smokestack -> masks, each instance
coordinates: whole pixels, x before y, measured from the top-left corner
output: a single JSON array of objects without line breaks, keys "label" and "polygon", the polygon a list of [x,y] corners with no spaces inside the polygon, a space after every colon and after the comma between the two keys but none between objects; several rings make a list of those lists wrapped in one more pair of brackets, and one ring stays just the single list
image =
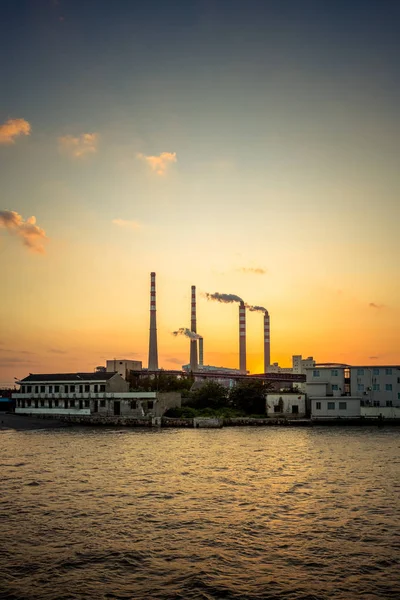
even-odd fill
[{"label": "smokestack", "polygon": [[[197,333],[196,307],[196,287],[192,284],[191,291],[191,331]],[[190,339],[190,368],[192,372],[196,372],[198,367],[197,344],[197,339]]]},{"label": "smokestack", "polygon": [[239,305],[239,369],[242,374],[246,374],[246,306],[242,300]]},{"label": "smokestack", "polygon": [[156,275],[153,271],[150,276],[151,277],[150,298],[150,324],[149,347],[149,354],[148,367],[149,371],[158,371],[158,357],[157,338],[156,315]]},{"label": "smokestack", "polygon": [[204,364],[204,360],[203,341],[203,337],[200,337],[199,340],[199,366],[201,366],[201,368]]},{"label": "smokestack", "polygon": [[264,316],[264,373],[266,373],[268,369],[267,369],[270,365],[270,319],[268,311],[265,311]]}]

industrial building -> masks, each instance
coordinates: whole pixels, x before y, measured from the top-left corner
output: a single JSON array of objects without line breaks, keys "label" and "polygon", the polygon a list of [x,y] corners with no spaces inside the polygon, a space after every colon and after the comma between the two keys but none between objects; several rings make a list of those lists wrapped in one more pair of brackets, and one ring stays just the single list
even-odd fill
[{"label": "industrial building", "polygon": [[316,365],[315,368],[307,369],[306,390],[311,402],[311,418],[316,419],[343,418],[387,418],[391,419],[400,418],[400,367],[391,365],[383,366],[352,366],[334,365],[320,366]]},{"label": "industrial building", "polygon": [[16,402],[15,412],[21,414],[61,416],[70,415],[119,416],[126,416],[139,418],[148,417],[161,417],[167,409],[181,406],[181,394],[173,392],[164,393],[156,392],[129,392],[129,383],[117,372],[94,372],[91,373],[31,374],[18,382],[20,386],[19,392],[13,394],[13,398]]},{"label": "industrial building", "polygon": [[142,362],[138,361],[123,359],[115,359],[111,360],[106,360],[106,372],[116,372],[120,374],[125,380],[127,379],[130,371],[138,372],[142,371]]}]

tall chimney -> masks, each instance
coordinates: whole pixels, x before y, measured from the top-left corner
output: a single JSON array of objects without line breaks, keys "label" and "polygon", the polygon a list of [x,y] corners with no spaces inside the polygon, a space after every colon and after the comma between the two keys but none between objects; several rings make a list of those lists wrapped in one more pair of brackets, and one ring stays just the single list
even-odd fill
[{"label": "tall chimney", "polygon": [[246,310],[245,305],[243,301],[241,301],[239,307],[239,369],[242,374],[246,374]]},{"label": "tall chimney", "polygon": [[[191,331],[197,333],[196,307],[196,287],[192,284],[191,291]],[[197,344],[197,339],[190,339],[190,368],[192,372],[196,372],[198,367]]]},{"label": "tall chimney", "polygon": [[200,337],[199,340],[199,366],[201,366],[201,368],[204,364],[204,356],[203,341],[203,337]]},{"label": "tall chimney", "polygon": [[264,373],[266,373],[270,364],[270,318],[267,310],[264,314]]},{"label": "tall chimney", "polygon": [[148,367],[149,371],[158,371],[158,357],[157,338],[156,315],[156,275],[153,271],[150,276],[151,277],[150,296],[150,324],[149,347],[149,354]]}]

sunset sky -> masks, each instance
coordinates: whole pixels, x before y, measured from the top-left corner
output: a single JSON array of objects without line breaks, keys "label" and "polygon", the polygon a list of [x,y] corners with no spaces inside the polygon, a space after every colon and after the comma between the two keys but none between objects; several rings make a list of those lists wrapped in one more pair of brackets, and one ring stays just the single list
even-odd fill
[{"label": "sunset sky", "polygon": [[[159,364],[172,369],[189,361],[189,341],[170,332],[190,325],[190,285],[198,286],[198,330],[204,337],[205,363],[238,367],[238,306],[207,302],[202,292],[236,293],[249,303],[266,306],[271,316],[271,360],[290,367],[292,354],[313,355],[319,363],[330,361],[357,364],[395,364],[400,362],[400,3],[394,0],[188,0],[182,1],[6,0],[2,5],[0,112],[0,257],[1,279],[0,338],[0,385],[32,372],[89,371],[113,357],[140,359],[147,367],[150,270],[157,273]],[[248,368],[253,372],[262,371],[263,315],[251,312],[247,319]]]}]

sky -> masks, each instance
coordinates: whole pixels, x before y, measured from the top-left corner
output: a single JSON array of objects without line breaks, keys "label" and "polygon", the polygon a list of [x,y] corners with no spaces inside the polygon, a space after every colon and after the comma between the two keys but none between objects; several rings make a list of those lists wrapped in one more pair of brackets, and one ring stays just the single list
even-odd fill
[{"label": "sky", "polygon": [[[189,341],[170,332],[190,325],[190,285],[197,285],[198,303],[197,326],[204,339],[205,363],[221,366],[238,367],[238,307],[206,300],[205,293],[234,293],[249,303],[267,307],[271,320],[271,360],[290,367],[292,354],[312,355],[319,362],[345,362],[351,364],[398,364],[400,360],[399,196],[400,186],[400,4],[395,0],[184,0],[127,2],[123,0],[3,0],[0,45],[0,170],[1,192],[0,219],[0,384],[8,384],[30,372],[90,371],[114,357],[141,360],[147,367],[148,349],[150,271],[157,272],[157,312],[159,363],[162,368],[176,368],[189,361]],[[263,371],[263,321],[261,313],[247,313],[247,364],[251,372]]]}]

